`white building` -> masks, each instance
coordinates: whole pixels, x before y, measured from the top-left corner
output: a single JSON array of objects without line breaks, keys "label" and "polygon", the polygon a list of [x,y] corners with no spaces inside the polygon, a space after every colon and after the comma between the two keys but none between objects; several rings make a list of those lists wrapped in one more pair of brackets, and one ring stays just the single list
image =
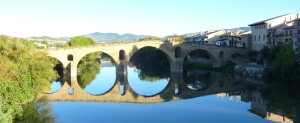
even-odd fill
[{"label": "white building", "polygon": [[291,26],[294,24],[294,20],[298,18],[297,17],[295,14],[286,14],[280,16],[268,19],[254,23],[249,25],[251,27],[252,43],[252,50],[256,50],[258,51],[262,49],[264,45],[273,45],[284,44],[282,43],[286,40],[282,38],[283,36],[284,28],[290,26]]}]

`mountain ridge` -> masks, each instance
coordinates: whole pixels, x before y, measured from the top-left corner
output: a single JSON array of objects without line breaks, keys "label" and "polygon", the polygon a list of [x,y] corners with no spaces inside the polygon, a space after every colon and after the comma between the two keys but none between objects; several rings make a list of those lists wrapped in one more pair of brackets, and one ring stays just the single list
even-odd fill
[{"label": "mountain ridge", "polygon": [[[85,36],[93,39],[94,41],[99,42],[107,42],[122,41],[127,42],[131,41],[135,41],[141,38],[146,38],[152,36],[150,35],[138,35],[130,33],[121,34],[121,35],[117,33],[110,32],[106,33],[98,32],[93,32],[91,33],[90,33],[82,35],[80,36]],[[58,40],[68,41],[73,37],[57,37],[43,36],[37,37],[39,36],[33,36],[29,38],[36,39],[44,39],[57,41]],[[224,29],[227,30],[232,31],[241,30],[248,31],[252,29],[249,27],[237,27],[239,28]],[[165,36],[163,37],[159,37],[162,38],[167,37]]]}]

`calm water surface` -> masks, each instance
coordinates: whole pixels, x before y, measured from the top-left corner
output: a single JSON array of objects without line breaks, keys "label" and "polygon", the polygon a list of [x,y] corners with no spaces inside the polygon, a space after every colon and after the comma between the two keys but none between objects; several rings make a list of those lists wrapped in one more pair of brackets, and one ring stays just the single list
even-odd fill
[{"label": "calm water surface", "polygon": [[[249,85],[246,83],[236,83],[232,82],[227,79],[219,79],[213,73],[198,71],[188,71],[183,73],[187,77],[183,80],[186,82],[176,85],[182,89],[182,95],[187,94],[184,92],[189,91],[192,93],[206,93],[201,96],[192,96],[177,100],[154,103],[129,103],[107,102],[49,102],[52,107],[52,112],[58,116],[55,122],[62,123],[97,123],[101,122],[106,123],[158,123],[197,123],[201,122],[226,123],[261,123],[276,122],[277,119],[272,119],[269,115],[269,120],[261,117],[261,114],[265,114],[265,112],[257,113],[262,109],[267,108],[260,96],[256,96],[258,92],[249,89],[250,86],[252,87],[255,85]],[[148,96],[154,96],[161,93],[166,88],[171,81],[166,78],[153,81],[141,80],[139,76],[139,69],[128,67],[128,75],[127,77],[128,83],[133,91],[139,95]],[[102,66],[100,73],[96,75],[95,79],[83,89],[87,93],[97,95],[106,94],[116,83],[115,67],[108,67]],[[50,92],[51,93],[58,91],[61,87],[61,82],[53,82]],[[232,90],[228,87],[229,92],[221,89],[227,86],[232,86]],[[250,100],[255,97],[256,102]],[[278,117],[283,117],[279,113]],[[206,92],[207,90],[211,90],[211,92]]]}]

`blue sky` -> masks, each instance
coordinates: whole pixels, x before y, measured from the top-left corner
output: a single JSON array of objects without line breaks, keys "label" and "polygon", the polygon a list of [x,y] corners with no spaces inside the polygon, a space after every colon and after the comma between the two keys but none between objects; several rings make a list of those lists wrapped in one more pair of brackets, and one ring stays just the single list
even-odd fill
[{"label": "blue sky", "polygon": [[37,36],[50,36],[54,37],[73,36],[86,34],[94,32],[115,32],[121,34],[129,33],[138,34],[142,34],[158,36],[163,36],[175,34],[182,34],[196,32],[203,30],[229,28],[244,27],[252,23],[273,17],[289,13],[300,13],[300,0],[215,0],[0,0],[0,34],[22,37]]}]

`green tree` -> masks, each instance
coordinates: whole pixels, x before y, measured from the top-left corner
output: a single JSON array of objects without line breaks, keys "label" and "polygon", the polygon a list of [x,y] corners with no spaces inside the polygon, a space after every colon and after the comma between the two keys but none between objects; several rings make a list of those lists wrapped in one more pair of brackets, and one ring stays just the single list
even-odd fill
[{"label": "green tree", "polygon": [[299,58],[299,51],[295,52],[294,51],[292,47],[292,43],[290,40],[288,43],[284,44],[278,53],[277,53],[275,58],[273,62],[272,63],[273,69],[274,67],[274,72],[273,72],[275,77],[279,77],[284,80],[295,81],[296,81],[300,80],[300,68],[298,64],[297,65],[297,61]]},{"label": "green tree", "polygon": [[[100,71],[100,66],[99,62],[96,61],[98,57],[102,54],[99,50],[98,52],[89,53],[80,60],[78,66],[77,65],[78,73],[78,82],[81,87],[83,89],[93,81],[96,77],[96,76]],[[71,38],[70,43],[69,43],[71,47],[74,46],[83,46],[94,45],[97,43],[92,39],[87,37],[81,36],[78,36]]]},{"label": "green tree", "polygon": [[280,51],[282,46],[274,46],[276,47],[272,47],[271,51],[269,53],[267,58],[268,62],[270,62],[274,61],[275,57],[276,59],[276,54]]},{"label": "green tree", "polygon": [[48,90],[51,86],[49,81],[55,80],[58,76],[56,72],[53,69],[53,65],[50,58],[47,57],[47,53],[41,50],[36,49],[34,42],[29,41],[26,39],[12,38],[4,36],[0,36],[0,65],[1,69],[0,74],[0,97],[2,97],[0,101],[3,105],[2,112],[7,112],[12,109],[11,115],[13,117],[22,112],[20,105],[32,101],[34,98],[36,93],[43,92],[41,91]]},{"label": "green tree", "polygon": [[93,45],[97,43],[91,38],[86,37],[82,36],[76,36],[72,38],[71,39],[69,45],[72,46],[82,46]]},{"label": "green tree", "polygon": [[8,123],[12,122],[11,110],[6,111],[8,112],[3,112],[2,109],[2,105],[0,101],[0,123]]},{"label": "green tree", "polygon": [[145,38],[140,38],[139,41],[155,41],[153,40],[163,41],[163,39],[158,37],[152,36]]},{"label": "green tree", "polygon": [[261,58],[264,62],[268,57],[271,50],[271,49],[264,45],[262,49],[260,50]]},{"label": "green tree", "polygon": [[42,42],[41,40],[41,43],[46,45],[47,47],[48,45],[48,41],[47,40],[43,40]]}]

